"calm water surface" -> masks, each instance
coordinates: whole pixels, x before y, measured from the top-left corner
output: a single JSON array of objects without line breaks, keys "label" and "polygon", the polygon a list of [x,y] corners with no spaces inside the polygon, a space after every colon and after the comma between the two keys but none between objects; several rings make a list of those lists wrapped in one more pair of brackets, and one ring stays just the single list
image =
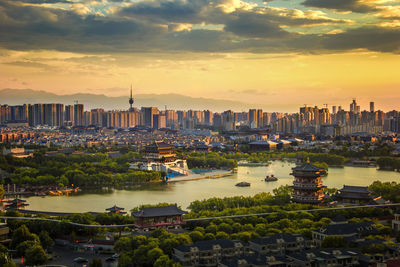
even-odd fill
[{"label": "calm water surface", "polygon": [[[128,210],[142,204],[154,204],[162,202],[175,203],[185,208],[194,200],[201,200],[213,197],[225,197],[242,195],[247,196],[251,196],[261,192],[272,192],[273,189],[281,185],[292,184],[293,178],[290,174],[295,163],[275,161],[268,166],[256,167],[239,167],[238,172],[232,176],[216,179],[205,179],[201,180],[152,185],[130,190],[114,190],[109,192],[93,193],[82,193],[78,195],[68,196],[29,197],[27,200],[30,205],[28,209],[35,210],[69,212],[85,212],[89,211],[100,212],[104,212],[106,208],[113,206],[115,204]],[[345,167],[343,168],[329,168],[329,172],[328,176],[323,178],[324,184],[329,187],[341,188],[344,184],[351,185],[370,185],[374,180],[400,182],[400,173],[389,171],[379,171],[374,168]],[[275,182],[264,182],[265,176],[273,174],[280,179]],[[251,183],[251,187],[236,187],[235,184],[242,181],[246,181]]]}]

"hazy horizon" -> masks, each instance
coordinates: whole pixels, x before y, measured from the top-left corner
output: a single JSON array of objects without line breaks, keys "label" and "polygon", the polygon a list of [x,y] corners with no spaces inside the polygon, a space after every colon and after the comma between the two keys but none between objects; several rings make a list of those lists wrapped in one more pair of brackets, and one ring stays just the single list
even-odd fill
[{"label": "hazy horizon", "polygon": [[304,104],[321,106],[325,104],[347,106],[354,97],[366,109],[369,101],[375,101],[378,109],[387,110],[395,109],[400,98],[398,71],[400,64],[400,3],[395,0],[270,0],[266,1],[258,0],[90,0],[0,0],[0,88],[27,89],[39,90],[59,94],[90,93],[116,97],[127,95],[131,83],[135,94],[172,94],[244,102],[257,106],[277,108],[282,104],[282,111],[295,111]]}]

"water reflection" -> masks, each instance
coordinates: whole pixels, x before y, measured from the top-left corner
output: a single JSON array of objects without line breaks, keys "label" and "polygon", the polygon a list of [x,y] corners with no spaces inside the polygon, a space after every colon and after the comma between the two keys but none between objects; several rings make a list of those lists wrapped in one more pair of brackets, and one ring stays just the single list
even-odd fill
[{"label": "water reflection", "polygon": [[[77,195],[53,197],[30,197],[28,201],[30,205],[28,209],[39,210],[74,212],[84,212],[91,211],[102,212],[106,209],[116,204],[128,210],[134,207],[144,204],[154,204],[162,202],[176,203],[185,209],[193,200],[200,200],[213,197],[227,197],[240,195],[249,196],[263,192],[272,192],[273,189],[281,185],[292,184],[293,178],[290,174],[294,163],[290,162],[275,161],[267,166],[255,167],[247,167],[243,166],[238,168],[238,173],[231,176],[217,179],[209,179],[163,184],[161,183],[121,189],[110,189],[92,190],[81,193]],[[344,167],[342,168],[330,168],[328,176],[323,178],[323,183],[329,187],[341,188],[344,184],[353,185],[370,185],[374,180],[389,181],[400,181],[400,173],[388,171],[379,171],[374,168]],[[272,174],[279,179],[275,182],[264,182],[265,176]],[[236,187],[235,184],[242,181],[251,182],[251,187]]]}]

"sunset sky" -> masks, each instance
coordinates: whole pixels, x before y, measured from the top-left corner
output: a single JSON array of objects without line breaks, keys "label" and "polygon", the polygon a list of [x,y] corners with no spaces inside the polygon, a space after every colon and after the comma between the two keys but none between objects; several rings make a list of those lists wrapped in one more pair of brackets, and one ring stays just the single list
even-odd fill
[{"label": "sunset sky", "polygon": [[[104,94],[110,96],[126,95],[132,82],[136,94],[153,94],[176,93],[189,96],[234,100],[265,106],[271,105],[275,111],[296,111],[300,105],[343,105],[346,110],[352,98],[357,98],[365,109],[369,100],[376,101],[376,107],[385,110],[398,109],[400,94],[400,0],[279,0],[275,1],[207,0],[35,0],[0,0],[0,88],[43,90],[59,94],[84,93]],[[281,102],[282,110],[276,109]]]}]

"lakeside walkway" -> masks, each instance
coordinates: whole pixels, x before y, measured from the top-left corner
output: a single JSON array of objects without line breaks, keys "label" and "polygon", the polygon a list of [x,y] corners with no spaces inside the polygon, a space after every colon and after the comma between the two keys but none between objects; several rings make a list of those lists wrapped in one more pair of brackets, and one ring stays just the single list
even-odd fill
[{"label": "lakeside walkway", "polygon": [[[400,206],[400,203],[393,203],[391,204],[369,205],[354,206],[342,207],[330,208],[312,209],[302,210],[280,211],[264,213],[251,214],[247,214],[227,216],[210,217],[202,218],[186,219],[187,222],[205,221],[209,220],[224,219],[231,219],[249,217],[261,217],[270,215],[279,212],[290,213],[313,212],[335,211],[338,210],[358,209],[369,208],[374,208],[378,207],[382,208],[389,207],[396,207]],[[63,223],[75,226],[83,227],[88,228],[120,228],[129,227],[136,228],[136,224],[114,225],[92,225],[70,222],[63,220],[51,219],[31,217],[20,217],[4,216],[0,216],[0,219],[6,220],[23,220],[42,221],[46,221],[58,223]],[[44,212],[38,212],[39,214]]]},{"label": "lakeside walkway", "polygon": [[212,171],[198,174],[194,173],[186,176],[180,176],[172,178],[169,179],[168,182],[173,182],[188,181],[195,180],[208,179],[212,179],[224,177],[233,175],[233,174],[232,170],[214,170]]}]

